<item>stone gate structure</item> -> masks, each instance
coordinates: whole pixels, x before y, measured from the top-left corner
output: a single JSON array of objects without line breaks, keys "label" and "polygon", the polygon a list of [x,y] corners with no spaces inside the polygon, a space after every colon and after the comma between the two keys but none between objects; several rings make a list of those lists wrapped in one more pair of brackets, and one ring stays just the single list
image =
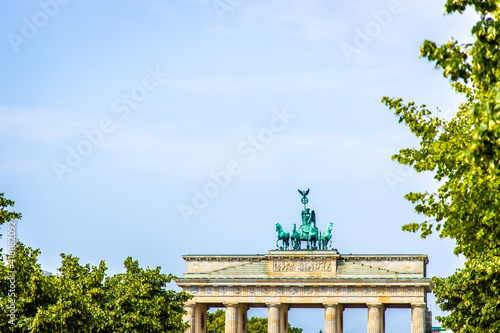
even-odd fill
[{"label": "stone gate structure", "polygon": [[411,333],[425,333],[431,318],[426,313],[426,294],[432,290],[432,280],[426,277],[426,267],[428,260],[427,255],[341,255],[335,250],[292,250],[290,251],[270,251],[264,255],[185,255],[186,271],[182,278],[176,279],[176,283],[186,292],[195,296],[186,306],[187,313],[184,318],[191,325],[187,333],[207,333],[206,314],[209,307],[226,307],[226,333],[247,333],[247,310],[252,307],[261,307],[268,308],[268,333],[288,333],[288,312],[290,308],[324,308],[325,314],[324,333],[343,333],[343,312],[345,308],[363,307],[368,308],[368,333],[385,333],[385,308],[411,308]]}]

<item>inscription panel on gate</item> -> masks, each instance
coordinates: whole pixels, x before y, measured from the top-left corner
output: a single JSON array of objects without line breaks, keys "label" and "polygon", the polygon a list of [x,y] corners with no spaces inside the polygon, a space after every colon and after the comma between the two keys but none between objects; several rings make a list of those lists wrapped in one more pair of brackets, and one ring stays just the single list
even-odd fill
[{"label": "inscription panel on gate", "polygon": [[275,259],[270,262],[270,276],[283,276],[292,277],[296,276],[321,277],[332,277],[336,276],[336,260],[319,258],[321,259],[310,260],[312,259],[304,260],[284,259],[280,260]]},{"label": "inscription panel on gate", "polygon": [[332,262],[324,260],[304,260],[300,261],[288,260],[283,261],[273,261],[273,271],[278,272],[311,272],[315,271],[328,272],[332,272]]}]

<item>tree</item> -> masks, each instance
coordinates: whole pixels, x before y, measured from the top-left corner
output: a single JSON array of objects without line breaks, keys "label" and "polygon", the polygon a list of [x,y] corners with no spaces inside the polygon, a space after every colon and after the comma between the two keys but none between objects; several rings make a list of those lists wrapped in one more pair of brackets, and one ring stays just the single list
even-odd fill
[{"label": "tree", "polygon": [[248,333],[267,333],[268,329],[268,320],[269,319],[265,318],[252,317],[248,319]]},{"label": "tree", "polygon": [[401,99],[392,99],[384,98],[383,101],[394,110],[400,121],[405,123],[416,136],[420,138],[420,147],[403,149],[392,157],[400,163],[413,167],[417,172],[430,171],[435,173],[434,178],[442,183],[436,193],[409,193],[404,197],[415,205],[415,210],[428,218],[422,222],[404,225],[403,230],[415,232],[420,230],[423,239],[432,233],[434,227],[442,237],[448,237],[456,240],[455,254],[463,253],[468,259],[476,254],[498,247],[500,238],[500,223],[497,213],[500,208],[500,180],[489,175],[487,169],[467,162],[465,152],[473,139],[473,127],[468,107],[470,103],[464,103],[453,119],[447,121],[431,115],[431,111],[424,106],[418,107],[412,102],[404,105]]},{"label": "tree", "polygon": [[[5,193],[0,193],[0,226],[8,222],[8,231],[11,231],[14,237],[11,236],[8,240],[8,244],[12,247],[17,240],[15,237],[15,232],[16,224],[15,226],[16,219],[19,219],[23,216],[19,213],[10,211],[7,209],[14,206],[15,202],[6,198],[5,197]],[[3,236],[0,234],[0,238]],[[3,251],[0,249],[0,253]]]},{"label": "tree", "polygon": [[15,258],[12,262],[0,261],[0,332],[22,332],[29,331],[26,320],[29,318],[35,318],[38,310],[55,302],[56,298],[53,293],[54,289],[54,279],[44,275],[40,265],[37,260],[40,250],[34,250],[18,242],[15,251]]},{"label": "tree", "polygon": [[183,304],[191,298],[187,293],[164,289],[175,276],[161,273],[161,267],[142,269],[137,261],[129,257],[123,262],[127,272],[107,278],[104,287],[106,294],[104,300],[103,309],[106,318],[105,331],[110,333],[121,332],[163,332],[182,333],[187,329],[188,325],[182,321],[183,309]]},{"label": "tree", "polygon": [[0,226],[7,222],[8,222],[15,219],[20,219],[22,216],[22,214],[16,212],[12,212],[7,209],[6,208],[14,206],[15,202],[11,200],[5,198],[5,193],[0,193]]},{"label": "tree", "polygon": [[[34,250],[16,240],[12,254],[5,260],[0,260],[0,332],[29,332],[33,333],[52,332],[112,333],[119,332],[164,332],[183,333],[188,325],[182,321],[183,305],[191,296],[185,293],[166,289],[167,284],[175,277],[170,274],[163,274],[160,267],[142,269],[138,262],[129,257],[124,262],[126,272],[107,277],[104,260],[100,262],[99,266],[81,265],[78,257],[61,253],[62,263],[56,275],[45,275],[38,261],[39,249]],[[0,225],[20,217],[22,215],[2,209],[7,206],[13,206],[13,202],[6,199],[0,193],[0,204],[2,208],[0,216]]]},{"label": "tree", "polygon": [[446,120],[432,114],[424,104],[418,108],[414,102],[403,103],[401,99],[383,98],[383,102],[395,111],[396,116],[409,127],[410,131],[420,139],[420,147],[403,149],[392,157],[400,163],[413,167],[417,172],[430,171],[441,185],[435,193],[409,193],[404,197],[414,204],[417,212],[425,216],[425,220],[404,225],[403,230],[420,233],[423,239],[436,230],[440,237],[449,237],[456,241],[455,254],[463,254],[467,259],[464,269],[447,278],[432,278],[436,285],[435,292],[441,309],[451,311],[450,316],[438,318],[446,328],[451,328],[456,332],[498,332],[500,320],[496,303],[500,304],[500,291],[498,287],[498,260],[500,253],[500,220],[498,214],[500,206],[500,23],[499,1],[495,0],[447,0],[444,11],[449,14],[456,12],[461,13],[468,7],[472,7],[482,17],[472,28],[473,43],[460,44],[454,39],[440,46],[431,41],[425,41],[421,48],[421,55],[443,70],[443,75],[451,81],[451,86],[466,99],[452,119]]},{"label": "tree", "polygon": [[215,327],[215,331],[218,333],[224,333],[225,331],[225,311],[220,309],[216,309],[215,313],[207,313],[207,333],[209,332],[212,333],[214,329],[214,325]]},{"label": "tree", "polygon": [[[500,158],[492,159],[500,145],[500,132],[495,132],[497,121],[500,129],[500,106],[495,106],[489,99],[499,84],[500,72],[497,65],[500,60],[500,25],[498,21],[500,14],[496,1],[460,0],[448,0],[445,9],[447,13],[461,12],[468,6],[473,6],[481,15],[491,10],[496,20],[485,25],[481,19],[472,29],[472,34],[477,38],[473,44],[460,44],[453,40],[439,47],[435,42],[425,41],[421,48],[421,55],[436,63],[436,67],[443,69],[445,77],[449,78],[454,89],[468,100],[461,105],[455,117],[448,121],[432,115],[425,105],[417,107],[414,102],[404,104],[401,99],[383,98],[383,102],[394,110],[400,122],[404,122],[421,141],[418,149],[404,149],[392,157],[400,163],[411,166],[418,172],[431,171],[435,173],[435,179],[444,183],[436,193],[408,193],[405,198],[415,204],[416,211],[430,218],[422,222],[405,225],[404,230],[416,232],[420,229],[423,239],[431,233],[434,226],[441,236],[456,239],[456,254],[463,253],[468,259],[482,252],[497,248],[500,243],[500,226],[498,222],[500,178],[496,170],[500,162]],[[498,135],[499,139],[488,144],[487,137]],[[493,117],[499,118],[492,122]]]},{"label": "tree", "polygon": [[[207,332],[213,332],[214,326],[215,323],[216,333],[223,333],[225,330],[225,310],[218,309],[215,313],[207,313]],[[248,324],[247,333],[267,333],[268,325],[268,319],[266,318],[252,317],[248,319]],[[302,333],[303,329],[302,328],[292,327],[288,322],[288,333]]]},{"label": "tree", "polygon": [[500,299],[499,295],[500,277],[500,252],[498,249],[493,251],[478,255],[475,259],[466,261],[464,268],[447,278],[433,278],[435,285],[434,292],[436,293],[438,303],[441,303],[441,309],[451,311],[450,315],[438,318],[446,328],[450,328],[455,332],[500,332]]},{"label": "tree", "polygon": [[[102,260],[99,266],[81,265],[78,257],[62,254],[62,264],[57,275],[45,276],[37,260],[40,250],[34,250],[18,242],[13,265],[16,274],[12,275],[4,263],[0,261],[0,332],[30,332],[34,333],[51,332],[101,332],[105,333],[126,332],[166,332],[183,333],[188,325],[182,321],[183,305],[191,296],[183,292],[176,292],[165,288],[174,276],[160,273],[161,267],[141,269],[138,262],[129,257],[125,261],[126,272],[107,277],[105,264]],[[14,280],[15,321],[9,317],[11,303],[8,297],[11,275]]]}]

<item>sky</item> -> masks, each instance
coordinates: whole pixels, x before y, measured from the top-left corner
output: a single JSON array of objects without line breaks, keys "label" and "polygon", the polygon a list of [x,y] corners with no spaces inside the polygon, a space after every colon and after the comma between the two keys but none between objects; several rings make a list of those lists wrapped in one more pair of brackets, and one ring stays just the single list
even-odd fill
[{"label": "sky", "polygon": [[[452,36],[460,41],[470,41],[470,28],[480,17],[474,12],[444,17],[444,0],[327,1],[323,0],[107,0],[30,0],[1,2],[0,11],[0,191],[16,202],[15,210],[23,213],[18,232],[21,242],[43,251],[39,259],[44,269],[55,273],[61,262],[60,253],[70,253],[95,266],[104,259],[111,275],[123,271],[123,261],[130,255],[144,267],[161,266],[163,272],[181,276],[185,269],[182,254],[264,254],[275,248],[275,223],[280,222],[286,231],[301,220],[300,190],[310,189],[308,206],[316,211],[318,228],[323,229],[333,221],[333,245],[342,254],[428,254],[428,276],[450,276],[464,261],[453,254],[454,242],[434,235],[422,241],[418,234],[401,232],[401,225],[423,219],[402,196],[411,191],[434,191],[438,186],[430,174],[418,174],[390,160],[402,148],[416,146],[416,139],[381,102],[383,95],[423,104],[449,118],[461,101],[433,64],[419,57],[419,48],[425,39],[446,43]],[[289,321],[309,333],[323,328],[323,313],[319,310],[293,309]],[[387,320],[387,332],[410,332],[408,310],[391,310]],[[363,332],[366,326],[366,309],[345,311],[345,333]],[[431,294],[428,305],[435,315],[440,313]],[[265,309],[253,309],[249,315],[266,315]]]}]

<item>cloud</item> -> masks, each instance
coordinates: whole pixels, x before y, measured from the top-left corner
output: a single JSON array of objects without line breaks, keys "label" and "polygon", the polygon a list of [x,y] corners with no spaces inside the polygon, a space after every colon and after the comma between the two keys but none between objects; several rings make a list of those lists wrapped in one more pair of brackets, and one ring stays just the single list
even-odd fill
[{"label": "cloud", "polygon": [[296,131],[277,133],[274,139],[261,150],[258,150],[255,159],[248,160],[249,155],[242,155],[237,147],[249,137],[243,134],[248,132],[248,128],[236,128],[233,133],[211,138],[189,138],[153,132],[143,125],[139,128],[124,130],[104,146],[108,159],[102,162],[103,166],[115,170],[133,170],[137,172],[160,171],[175,178],[204,180],[209,172],[221,169],[231,160],[237,160],[245,171],[241,173],[241,178],[254,179],[273,179],[283,177],[283,169],[290,175],[304,175],[305,169],[309,178],[315,180],[346,180],[346,177],[353,180],[380,178],[391,166],[390,156],[397,151],[396,145],[404,140],[401,134],[379,131],[361,133],[356,131],[333,132],[319,131]]},{"label": "cloud", "polygon": [[66,138],[77,131],[80,132],[86,122],[91,121],[89,117],[78,114],[73,114],[49,108],[40,107],[38,108],[32,108],[20,106],[0,106],[0,117],[2,120],[0,123],[0,130],[3,140],[10,139],[20,140],[34,142],[55,142]]},{"label": "cloud", "polygon": [[199,93],[215,93],[254,92],[258,90],[269,91],[279,91],[283,92],[298,91],[302,92],[311,91],[341,89],[358,89],[360,78],[367,79],[377,79],[383,75],[388,77],[398,74],[397,70],[391,71],[386,69],[372,68],[359,68],[356,70],[351,70],[348,72],[341,69],[337,70],[300,73],[285,75],[262,76],[258,77],[231,76],[191,79],[178,79],[172,78],[163,84],[169,88],[183,90]]},{"label": "cloud", "polygon": [[[226,13],[227,17],[233,16],[236,21],[253,25],[258,25],[262,24],[274,31],[298,37],[312,42],[327,41],[339,43],[353,37],[355,33],[354,28],[363,28],[368,22],[375,20],[372,13],[387,10],[390,6],[395,4],[401,10],[396,14],[391,15],[389,25],[383,29],[384,34],[388,31],[394,31],[396,36],[403,37],[397,40],[398,47],[407,42],[408,38],[415,34],[415,28],[420,29],[420,25],[426,25],[429,29],[433,29],[429,22],[435,22],[442,19],[443,4],[434,0],[423,0],[418,2],[410,0],[391,0],[374,2],[369,0],[344,2],[334,2],[325,0],[255,1],[242,0],[235,10]],[[465,26],[463,20],[471,19],[468,12],[463,19],[448,20],[448,27],[454,31],[460,30]],[[392,21],[400,21],[396,26]],[[220,31],[227,34],[226,30]]]}]

